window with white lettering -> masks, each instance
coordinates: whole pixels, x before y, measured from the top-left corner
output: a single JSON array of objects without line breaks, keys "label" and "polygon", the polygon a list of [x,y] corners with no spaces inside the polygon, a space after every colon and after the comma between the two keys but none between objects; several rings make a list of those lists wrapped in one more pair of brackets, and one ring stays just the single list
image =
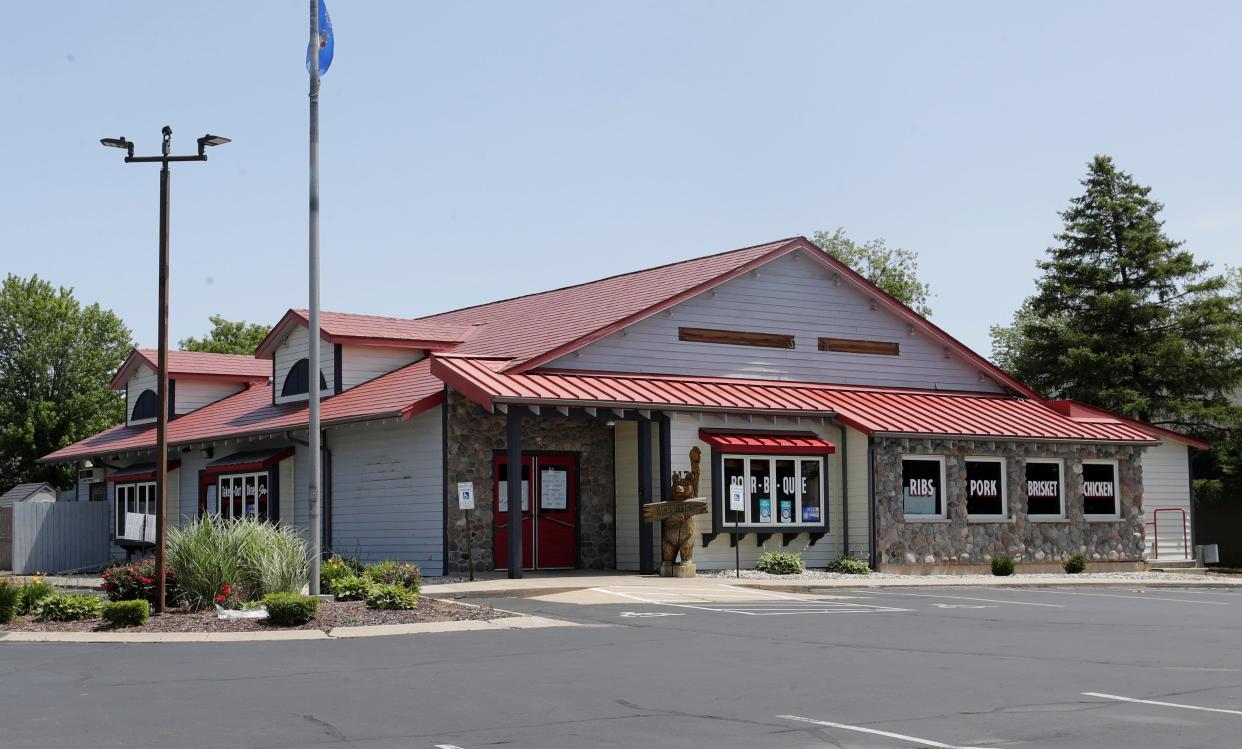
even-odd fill
[{"label": "window with white lettering", "polygon": [[999,519],[1007,517],[1007,495],[1005,463],[1004,458],[967,458],[965,461],[967,514],[969,519]]},{"label": "window with white lettering", "polygon": [[1027,515],[1037,519],[1064,518],[1062,467],[1061,460],[1027,460],[1025,470],[1025,486],[1027,497]]},{"label": "window with white lettering", "polygon": [[925,457],[917,457],[905,456],[902,462],[903,513],[906,518],[916,519],[945,518],[945,509],[943,488],[944,482],[944,458],[939,456]]},{"label": "window with white lettering", "polygon": [[822,527],[825,523],[824,503],[823,462],[821,458],[728,455],[722,459],[723,476],[726,487],[743,487],[744,510],[736,512],[729,509],[730,494],[727,488],[721,494],[722,516],[726,525],[772,526],[775,530],[782,526]]},{"label": "window with white lettering", "polygon": [[1083,510],[1084,515],[1098,517],[1119,517],[1119,501],[1117,487],[1117,463],[1110,461],[1084,461],[1082,475]]}]

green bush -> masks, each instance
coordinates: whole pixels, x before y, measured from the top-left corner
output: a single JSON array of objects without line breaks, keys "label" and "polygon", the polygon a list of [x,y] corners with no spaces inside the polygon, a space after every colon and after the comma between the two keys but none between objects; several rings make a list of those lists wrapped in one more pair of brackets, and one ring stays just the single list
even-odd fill
[{"label": "green bush", "polygon": [[318,598],[296,593],[281,592],[266,595],[262,601],[268,613],[268,618],[271,623],[280,626],[295,626],[307,623],[317,615],[320,602]]},{"label": "green bush", "polygon": [[22,585],[18,598],[17,615],[24,615],[37,614],[41,603],[56,593],[54,587],[36,576]]},{"label": "green bush", "polygon": [[1064,561],[1063,566],[1066,573],[1071,574],[1077,574],[1085,571],[1087,565],[1087,561],[1085,556],[1081,554],[1077,554],[1071,556]]},{"label": "green bush", "polygon": [[406,610],[416,608],[418,604],[418,592],[402,585],[394,584],[375,585],[366,600],[368,608]]},{"label": "green bush", "polygon": [[1015,565],[1014,561],[1011,557],[1004,555],[994,556],[991,562],[991,566],[992,574],[996,576],[1008,576],[1013,574]]},{"label": "green bush", "polygon": [[[111,602],[142,599],[154,605],[157,595],[155,561],[150,558],[131,563],[122,561],[112,563],[102,572],[100,588],[105,591]],[[165,572],[165,601],[174,603],[178,598],[175,573],[166,567]]]},{"label": "green bush", "polygon": [[330,593],[334,592],[335,581],[348,577],[355,577],[362,574],[364,567],[355,559],[334,555],[321,563],[320,572],[320,580],[321,592]]},{"label": "green bush", "polygon": [[866,561],[852,557],[842,556],[828,563],[827,568],[828,572],[843,574],[850,574],[865,575],[870,573],[871,569]]},{"label": "green bush", "polygon": [[38,605],[37,618],[41,621],[73,621],[95,619],[101,617],[103,602],[97,597],[90,594],[74,594],[56,593],[43,599]]},{"label": "green bush", "polygon": [[372,582],[364,577],[349,576],[335,580],[333,592],[337,600],[347,601],[367,600],[374,586]]},{"label": "green bush", "polygon": [[193,610],[212,607],[222,594],[228,604],[256,600],[269,593],[300,591],[309,579],[309,558],[307,543],[298,532],[286,526],[276,526],[254,519],[227,520],[214,516],[203,518],[180,530],[170,528],[167,543],[168,564],[176,576],[182,601]]},{"label": "green bush", "polygon": [[805,564],[800,555],[792,552],[770,551],[763,554],[756,564],[756,569],[769,574],[782,575],[793,575],[805,572]]},{"label": "green bush", "polygon": [[421,587],[421,573],[417,566],[411,563],[387,560],[375,564],[367,568],[364,574],[370,581],[378,585],[400,585],[418,593]]},{"label": "green bush", "polygon": [[147,600],[126,600],[104,603],[102,610],[102,617],[110,627],[117,628],[140,626],[148,620],[149,612],[149,606]]},{"label": "green bush", "polygon": [[6,580],[0,580],[0,623],[12,621],[17,615],[21,592],[21,587],[14,584],[10,581]]}]

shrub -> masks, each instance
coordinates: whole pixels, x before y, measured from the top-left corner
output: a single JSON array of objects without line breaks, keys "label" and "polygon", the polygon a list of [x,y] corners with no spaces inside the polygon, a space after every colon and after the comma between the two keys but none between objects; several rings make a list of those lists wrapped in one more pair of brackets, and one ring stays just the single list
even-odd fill
[{"label": "shrub", "polygon": [[149,612],[148,602],[144,600],[125,600],[106,603],[102,608],[102,617],[112,628],[118,628],[140,626],[148,620]]},{"label": "shrub", "polygon": [[364,577],[349,576],[335,580],[333,592],[337,600],[344,601],[366,600],[369,596],[373,587],[371,581]]},{"label": "shrub", "polygon": [[41,578],[36,576],[22,585],[19,595],[17,611],[17,615],[37,614],[41,602],[55,594],[55,590],[53,586],[45,582]]},{"label": "shrub", "polygon": [[383,609],[405,610],[417,608],[418,603],[418,592],[402,585],[392,584],[375,585],[366,600],[368,608]]},{"label": "shrub", "polygon": [[1004,555],[994,556],[991,562],[991,566],[992,574],[996,576],[1008,576],[1013,574],[1014,570],[1014,561],[1011,557]]},{"label": "shrub", "polygon": [[842,556],[828,563],[827,567],[827,571],[841,574],[851,574],[864,575],[868,574],[872,571],[866,561],[848,556]]},{"label": "shrub", "polygon": [[37,618],[41,621],[73,621],[95,619],[101,617],[103,602],[97,597],[90,594],[74,594],[56,593],[43,599],[38,605]]},{"label": "shrub", "polygon": [[772,551],[762,554],[756,565],[756,569],[766,573],[780,575],[793,575],[805,572],[805,564],[800,555],[792,552]]},{"label": "shrub", "polygon": [[0,580],[0,623],[8,622],[12,620],[17,616],[19,603],[21,595],[21,587],[14,584],[7,580]]},{"label": "shrub", "polygon": [[253,519],[227,520],[212,516],[200,519],[182,530],[170,529],[167,543],[168,564],[176,575],[182,601],[195,611],[216,604],[218,596],[225,596],[220,602],[229,605],[258,599],[271,592],[299,592],[309,577],[308,545],[297,531]]},{"label": "shrub", "polygon": [[319,607],[319,599],[311,596],[285,592],[279,592],[266,595],[262,602],[268,613],[268,618],[271,623],[280,626],[295,626],[303,624],[311,620],[317,615]]},{"label": "shrub", "polygon": [[321,590],[326,593],[333,593],[336,581],[347,577],[355,577],[362,574],[364,567],[355,559],[334,555],[321,563],[320,574],[320,582]]},{"label": "shrub", "polygon": [[367,568],[364,573],[367,579],[378,585],[401,585],[417,593],[421,587],[421,573],[417,566],[411,563],[388,560],[377,563]]},{"label": "shrub", "polygon": [[1086,557],[1081,554],[1077,554],[1071,556],[1064,561],[1063,566],[1067,574],[1077,574],[1085,571],[1087,563]]},{"label": "shrub", "polygon": [[[105,569],[101,575],[101,587],[110,601],[144,600],[153,605],[156,603],[157,588],[155,582],[155,563],[153,559],[144,559],[137,562],[114,564]],[[175,573],[166,566],[165,575],[165,600],[169,602],[178,601]]]}]

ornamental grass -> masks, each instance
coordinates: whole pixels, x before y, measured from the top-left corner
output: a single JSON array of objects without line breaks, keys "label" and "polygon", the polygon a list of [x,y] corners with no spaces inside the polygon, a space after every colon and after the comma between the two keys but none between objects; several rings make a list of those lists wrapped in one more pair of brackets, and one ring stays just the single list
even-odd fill
[{"label": "ornamental grass", "polygon": [[231,605],[238,602],[255,601],[270,593],[298,593],[307,582],[309,575],[309,551],[307,543],[296,530],[253,519],[228,520],[213,516],[200,519],[183,529],[170,529],[167,545],[168,562],[177,579],[182,602],[194,611],[220,603]]}]

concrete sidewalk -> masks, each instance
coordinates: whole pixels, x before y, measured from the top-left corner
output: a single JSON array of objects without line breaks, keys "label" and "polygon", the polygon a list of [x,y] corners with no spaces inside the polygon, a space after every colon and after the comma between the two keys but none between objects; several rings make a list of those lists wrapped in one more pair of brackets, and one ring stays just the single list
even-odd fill
[{"label": "concrete sidewalk", "polygon": [[655,587],[668,588],[700,586],[706,584],[723,584],[784,592],[806,593],[813,590],[875,588],[994,587],[1092,587],[1115,588],[1214,588],[1237,589],[1242,593],[1242,577],[1137,573],[1128,578],[1117,573],[1066,575],[1037,574],[1002,577],[986,575],[900,576],[874,574],[868,575],[808,578],[797,576],[768,578],[709,576],[690,578],[669,578],[634,573],[573,571],[553,573],[528,573],[521,579],[494,577],[467,582],[423,585],[422,595],[444,599],[535,597],[602,587],[623,585],[628,588]]}]

